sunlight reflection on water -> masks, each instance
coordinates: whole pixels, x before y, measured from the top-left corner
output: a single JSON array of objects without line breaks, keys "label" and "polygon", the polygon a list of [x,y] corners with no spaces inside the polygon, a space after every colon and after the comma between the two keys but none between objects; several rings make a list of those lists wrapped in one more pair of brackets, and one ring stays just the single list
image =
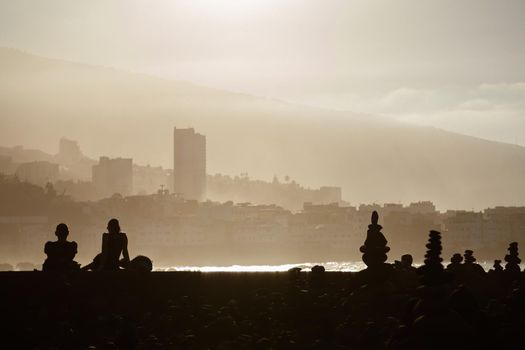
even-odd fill
[{"label": "sunlight reflection on water", "polygon": [[156,267],[155,271],[190,271],[213,272],[279,272],[286,271],[294,267],[299,267],[305,270],[310,270],[315,265],[323,265],[327,271],[358,271],[366,267],[363,262],[324,262],[320,263],[306,263],[292,264],[270,265],[242,265],[220,266],[184,266],[162,267]]},{"label": "sunlight reflection on water", "polygon": [[[365,264],[361,261],[357,262],[329,262],[307,263],[292,264],[270,265],[242,265],[220,266],[183,266],[161,267],[155,267],[155,271],[189,271],[212,272],[279,272],[286,271],[294,267],[299,267],[308,272],[314,265],[323,265],[327,271],[340,271],[344,272],[353,271],[358,271],[366,268]],[[491,269],[493,264],[492,262],[480,262],[480,265],[487,271]],[[414,264],[415,266],[419,266],[421,264]]]}]

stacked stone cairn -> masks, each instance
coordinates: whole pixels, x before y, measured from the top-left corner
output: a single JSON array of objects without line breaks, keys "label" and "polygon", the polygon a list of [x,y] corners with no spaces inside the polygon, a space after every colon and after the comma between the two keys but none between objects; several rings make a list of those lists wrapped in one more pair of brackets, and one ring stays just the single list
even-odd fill
[{"label": "stacked stone cairn", "polygon": [[371,223],[368,227],[367,236],[363,246],[360,247],[360,252],[363,252],[362,260],[367,266],[367,270],[372,271],[379,270],[383,268],[387,259],[386,253],[391,249],[387,245],[387,240],[381,231],[382,227],[378,222],[379,217],[377,212],[373,211],[371,218]]},{"label": "stacked stone cairn", "polygon": [[463,256],[459,253],[454,253],[450,260],[450,264],[447,265],[447,270],[455,271],[461,267],[461,263],[463,262]]},{"label": "stacked stone cairn", "polygon": [[497,273],[501,273],[503,271],[503,267],[501,265],[501,260],[497,259],[495,261],[494,259],[493,271]]},{"label": "stacked stone cairn", "polygon": [[463,276],[467,278],[467,279],[472,278],[478,278],[485,273],[485,272],[482,266],[476,263],[476,259],[473,254],[474,252],[471,250],[465,250],[464,257],[463,271],[465,275]]},{"label": "stacked stone cairn", "polygon": [[421,280],[422,284],[426,286],[434,286],[443,284],[446,280],[446,276],[444,272],[444,268],[442,264],[441,251],[442,253],[441,233],[433,230],[429,234],[429,239],[426,245],[427,251],[425,256],[424,265],[418,268],[418,274],[422,275]]},{"label": "stacked stone cairn", "polygon": [[459,253],[455,253],[451,258],[451,264],[455,264],[457,265],[462,263],[463,261],[463,256]]},{"label": "stacked stone cairn", "polygon": [[518,273],[520,272],[520,268],[519,264],[521,263],[521,259],[517,256],[519,255],[518,250],[518,244],[519,243],[515,242],[510,243],[508,250],[510,252],[505,256],[505,260],[507,263],[505,266],[505,271],[508,273]]},{"label": "stacked stone cairn", "polygon": [[467,264],[474,264],[476,261],[476,259],[473,255],[473,251],[471,250],[465,250],[464,257],[464,263]]}]

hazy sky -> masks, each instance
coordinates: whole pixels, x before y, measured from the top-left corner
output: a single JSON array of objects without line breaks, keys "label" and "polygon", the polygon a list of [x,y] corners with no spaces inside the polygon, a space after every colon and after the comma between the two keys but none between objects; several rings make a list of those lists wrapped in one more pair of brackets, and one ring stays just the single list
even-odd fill
[{"label": "hazy sky", "polygon": [[411,122],[427,124],[467,134],[525,145],[525,1],[449,0],[432,1],[414,0],[312,1],[279,0],[97,1],[50,1],[0,0],[0,44],[47,56],[122,68],[222,88],[330,108],[372,113]]}]

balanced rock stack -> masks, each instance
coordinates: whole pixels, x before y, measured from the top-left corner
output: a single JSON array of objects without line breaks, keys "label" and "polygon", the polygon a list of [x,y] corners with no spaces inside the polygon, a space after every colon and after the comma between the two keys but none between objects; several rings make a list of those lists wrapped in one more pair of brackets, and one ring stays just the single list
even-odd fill
[{"label": "balanced rock stack", "polygon": [[461,264],[463,261],[463,256],[459,253],[455,253],[451,258],[451,264]]},{"label": "balanced rock stack", "polygon": [[463,262],[463,256],[459,253],[454,253],[450,260],[450,263],[447,267],[447,269],[456,269],[460,267],[462,262]]},{"label": "balanced rock stack", "polygon": [[368,269],[373,270],[382,267],[387,259],[386,253],[391,249],[387,245],[387,240],[381,231],[382,227],[378,222],[379,217],[377,212],[373,211],[371,218],[371,223],[368,227],[367,236],[363,246],[360,247],[360,250],[363,254],[362,260],[367,265]]},{"label": "balanced rock stack", "polygon": [[476,258],[473,255],[473,251],[471,250],[465,250],[464,256],[464,260],[465,264],[472,264],[476,262]]},{"label": "balanced rock stack", "polygon": [[418,272],[422,277],[421,281],[423,285],[432,286],[442,284],[445,280],[444,266],[441,264],[442,260],[441,255],[442,248],[441,241],[441,233],[433,230],[429,234],[429,239],[426,245],[427,249],[425,256],[424,265],[418,268]]},{"label": "balanced rock stack", "polygon": [[498,273],[502,272],[503,271],[503,267],[501,265],[501,260],[497,259],[495,260],[494,261],[493,270]]},{"label": "balanced rock stack", "polygon": [[505,271],[509,272],[510,273],[518,273],[520,272],[520,268],[519,264],[521,263],[521,259],[517,256],[519,255],[518,250],[518,244],[519,243],[515,242],[510,243],[508,250],[509,252],[510,253],[505,256],[505,260],[507,263],[505,266]]},{"label": "balanced rock stack", "polygon": [[468,278],[479,277],[483,274],[485,273],[485,272],[482,266],[476,263],[476,259],[473,255],[474,252],[471,250],[465,250],[464,256],[464,260],[463,271],[468,277]]}]

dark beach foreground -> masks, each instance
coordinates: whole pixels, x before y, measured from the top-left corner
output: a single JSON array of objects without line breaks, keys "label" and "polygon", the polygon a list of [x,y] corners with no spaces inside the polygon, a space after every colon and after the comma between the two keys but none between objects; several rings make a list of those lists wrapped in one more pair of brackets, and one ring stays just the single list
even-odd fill
[{"label": "dark beach foreground", "polygon": [[453,348],[472,349],[521,348],[525,342],[525,293],[523,273],[509,275],[504,273],[456,275],[452,280],[433,286],[420,286],[420,276],[414,271],[398,271],[386,265],[381,274],[337,272],[222,273],[172,272],[139,273],[130,271],[108,272],[75,272],[67,275],[39,272],[0,272],[0,301],[3,323],[3,348],[20,349],[364,349],[440,349]]}]

